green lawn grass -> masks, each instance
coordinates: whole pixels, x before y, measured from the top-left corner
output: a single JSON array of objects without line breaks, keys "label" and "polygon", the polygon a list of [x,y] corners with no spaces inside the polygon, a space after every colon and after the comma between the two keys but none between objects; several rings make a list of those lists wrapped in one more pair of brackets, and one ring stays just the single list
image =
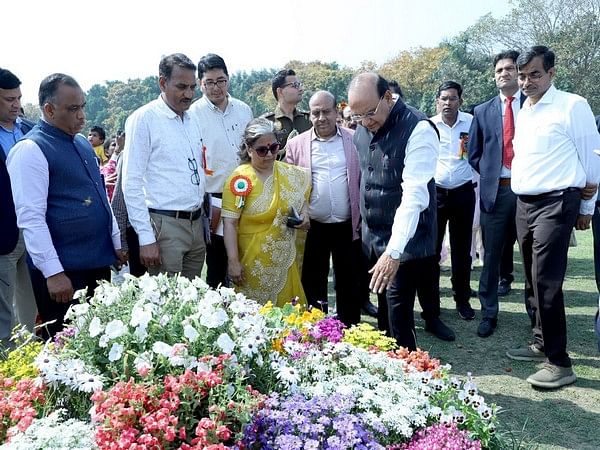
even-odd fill
[{"label": "green lawn grass", "polygon": [[[534,389],[524,380],[541,366],[534,363],[513,361],[504,356],[507,349],[529,343],[532,337],[523,299],[523,272],[519,253],[515,245],[515,280],[511,294],[501,299],[497,330],[491,337],[484,339],[477,337],[476,332],[480,317],[478,299],[472,299],[471,303],[477,313],[475,320],[469,322],[461,320],[456,313],[450,287],[450,272],[441,272],[441,319],[455,330],[457,338],[455,342],[443,342],[424,331],[424,323],[415,312],[418,345],[445,363],[452,364],[452,374],[463,376],[470,371],[475,378],[481,393],[489,403],[495,403],[502,407],[500,432],[504,436],[509,448],[540,449],[600,449],[600,358],[593,329],[593,321],[598,302],[594,273],[592,236],[590,231],[577,233],[578,247],[570,248],[568,268],[564,286],[568,334],[568,348],[578,379],[575,384],[562,389],[549,391]],[[477,268],[472,272],[472,288],[477,289],[481,269]]]}]

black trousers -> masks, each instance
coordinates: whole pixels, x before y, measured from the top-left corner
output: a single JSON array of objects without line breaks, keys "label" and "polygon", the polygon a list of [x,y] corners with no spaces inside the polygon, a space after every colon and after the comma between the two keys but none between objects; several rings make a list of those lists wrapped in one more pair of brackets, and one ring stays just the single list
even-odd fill
[{"label": "black trousers", "polygon": [[500,277],[500,269],[502,260],[506,258],[506,254],[510,252],[510,262],[512,266],[512,246],[516,239],[516,227],[515,223],[516,207],[516,196],[512,191],[509,185],[505,186],[500,185],[498,191],[494,207],[491,212],[481,211],[480,220],[484,249],[484,264],[479,283],[479,296],[482,312],[482,318],[496,319],[498,314],[498,284]]},{"label": "black trousers", "polygon": [[[385,292],[377,295],[378,299],[378,328],[396,339],[397,345],[416,350],[416,339],[414,319],[414,307],[415,295],[417,295],[423,311],[422,318],[427,321],[440,316],[439,269],[438,257],[434,256],[412,260],[401,263],[393,281]],[[377,259],[373,254],[371,260],[371,267],[376,263]]]},{"label": "black trousers", "polygon": [[[452,275],[451,280],[454,293],[454,298],[457,303],[469,302],[471,290],[470,285],[471,259],[470,252],[471,248],[473,219],[475,203],[474,185],[471,181],[463,185],[453,189],[446,189],[436,186],[437,198],[437,221],[438,229],[437,244],[437,254],[439,262],[445,230],[448,223],[451,252],[451,259]],[[437,274],[439,280],[439,264]]]},{"label": "black trousers", "polygon": [[207,272],[206,281],[209,286],[216,289],[219,285],[225,286],[229,286],[227,274],[228,263],[225,245],[223,236],[211,233],[211,243],[206,245],[206,256]]},{"label": "black trousers", "polygon": [[[514,257],[513,252],[516,241],[516,226],[513,230],[513,234],[506,237],[502,251],[500,263],[500,280],[505,280],[511,283],[514,281]],[[484,248],[485,251],[485,245]]]},{"label": "black trousers", "polygon": [[[46,325],[46,329],[42,330],[42,337],[47,340],[63,329],[64,325],[64,316],[70,306],[74,304],[78,304],[78,301],[73,301],[66,303],[59,303],[51,299],[47,287],[46,279],[40,270],[29,266],[33,290],[39,314],[43,322],[55,320],[52,324]],[[74,290],[87,289],[87,296],[90,297],[94,295],[94,290],[97,286],[99,280],[110,280],[110,276],[111,272],[109,267],[103,267],[94,269],[70,271],[65,272],[66,276],[70,279]]]},{"label": "black trousers", "polygon": [[362,244],[360,240],[352,240],[352,225],[351,220],[337,223],[322,223],[312,219],[306,239],[302,271],[302,284],[309,304],[327,312],[327,291],[330,257],[333,259],[333,268],[335,276],[336,303],[338,319],[348,326],[358,323],[360,319],[360,309],[362,302],[359,279],[361,266],[359,256]]},{"label": "black trousers", "polygon": [[134,276],[139,277],[147,272],[147,268],[141,263],[140,258],[140,252],[138,236],[133,227],[128,226],[126,230],[126,234],[127,244],[129,251],[128,265],[129,267],[129,273]]},{"label": "black trousers", "polygon": [[571,361],[566,350],[567,341],[566,320],[562,287],[566,273],[569,239],[578,214],[581,197],[581,193],[579,189],[532,196],[519,196],[517,202],[516,222],[517,236],[521,252],[525,274],[525,295],[535,315],[535,326],[533,327],[534,345],[545,351],[546,356],[551,363],[564,367],[571,367]]}]

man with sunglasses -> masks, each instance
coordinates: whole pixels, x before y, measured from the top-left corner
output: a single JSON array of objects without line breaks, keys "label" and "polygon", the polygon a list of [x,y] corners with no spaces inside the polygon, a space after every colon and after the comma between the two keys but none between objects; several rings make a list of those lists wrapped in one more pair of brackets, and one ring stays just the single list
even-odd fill
[{"label": "man with sunglasses", "polygon": [[387,81],[376,73],[361,73],[351,81],[348,96],[353,118],[358,124],[354,139],[359,155],[361,178],[360,182],[363,250],[374,264],[371,270],[371,290],[378,295],[379,307],[378,325],[380,329],[388,331],[400,345],[412,349],[417,348],[413,312],[415,294],[418,293],[427,330],[444,340],[455,340],[455,334],[440,319],[439,280],[436,276],[436,195],[434,177],[439,148],[439,137],[435,127],[424,114],[405,104],[400,98],[394,101]]},{"label": "man with sunglasses", "polygon": [[309,130],[312,126],[308,112],[297,109],[297,105],[301,102],[303,93],[302,83],[298,79],[294,70],[290,69],[282,69],[272,78],[272,92],[277,102],[277,106],[273,112],[266,113],[262,116],[275,123],[276,136],[282,148],[285,147],[289,135],[293,132],[292,137]]},{"label": "man with sunglasses", "polygon": [[360,319],[359,275],[355,256],[360,253],[359,169],[357,152],[352,140],[353,131],[336,125],[337,103],[334,95],[327,91],[317,91],[309,100],[310,116],[313,128],[289,140],[287,144],[286,162],[304,167],[311,171],[312,185],[309,207],[310,227],[307,236],[302,271],[302,283],[308,303],[327,312],[327,281],[329,272],[330,258],[333,258],[333,268],[335,276],[337,317],[348,326],[358,323]]},{"label": "man with sunglasses", "polygon": [[517,60],[518,84],[527,98],[516,120],[512,167],[511,187],[517,196],[516,217],[517,237],[521,251],[525,276],[525,295],[535,315],[534,344],[507,351],[507,356],[512,359],[545,363],[542,369],[526,378],[531,385],[542,388],[558,388],[575,382],[577,378],[572,369],[572,363],[566,350],[567,336],[564,297],[562,287],[567,268],[569,240],[573,226],[581,230],[589,228],[594,209],[600,173],[600,162],[594,151],[600,148],[600,136],[596,129],[593,114],[587,101],[577,95],[557,90],[552,84],[556,73],[554,52],[545,46],[534,46],[521,53]]},{"label": "man with sunglasses", "polygon": [[203,95],[190,108],[190,114],[197,117],[201,126],[203,159],[205,163],[206,191],[211,194],[210,241],[206,246],[207,280],[208,285],[214,288],[220,285],[227,286],[227,257],[223,239],[223,227],[221,217],[221,202],[224,182],[239,163],[238,154],[246,125],[253,119],[253,114],[249,106],[243,102],[234,98],[228,93],[229,81],[228,70],[224,60],[218,55],[210,53],[201,58],[198,64],[198,84]]},{"label": "man with sunglasses", "polygon": [[160,97],[136,110],[128,119],[125,126],[127,138],[125,143],[123,167],[123,193],[130,221],[139,238],[141,263],[147,267],[150,274],[164,273],[173,274],[178,273],[190,279],[200,276],[205,256],[205,245],[202,207],[205,190],[205,175],[202,163],[202,136],[198,119],[188,113],[195,92],[196,82],[196,65],[184,54],[172,54],[162,58],[159,67]]}]

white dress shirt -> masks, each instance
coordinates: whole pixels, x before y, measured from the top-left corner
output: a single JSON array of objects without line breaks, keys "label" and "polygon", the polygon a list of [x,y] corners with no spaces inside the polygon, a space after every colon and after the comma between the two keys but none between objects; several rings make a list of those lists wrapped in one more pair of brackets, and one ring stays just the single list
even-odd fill
[{"label": "white dress shirt", "polygon": [[[511,188],[518,195],[535,195],[573,187],[583,188],[588,183],[598,184],[600,180],[600,161],[593,150],[600,149],[600,136],[597,130],[593,114],[586,100],[580,96],[558,90],[552,85],[535,105],[531,105],[529,99],[525,101],[517,119],[513,143],[515,155],[512,164]],[[590,200],[581,202],[580,214],[593,214],[596,196]]]},{"label": "white dress shirt", "polygon": [[239,158],[238,153],[246,126],[253,118],[253,114],[249,106],[243,102],[228,95],[228,103],[224,113],[204,96],[191,105],[189,114],[197,117],[201,128],[202,142],[206,149],[206,168],[213,173],[206,173],[206,192],[215,193],[221,193],[226,179],[239,164]]},{"label": "white dress shirt", "polygon": [[351,215],[346,160],[341,133],[336,129],[336,134],[328,140],[319,139],[312,128],[311,133],[311,158],[312,188],[309,205],[309,217],[323,223],[338,223],[348,220]]},{"label": "white dress shirt", "polygon": [[139,108],[127,119],[125,127],[126,137],[123,159],[123,192],[130,222],[138,235],[140,246],[155,243],[155,237],[151,224],[148,208],[181,211],[195,211],[201,207],[205,189],[205,177],[202,162],[202,140],[198,119],[185,112],[182,118],[167,105],[161,95],[159,98]]},{"label": "white dress shirt", "polygon": [[414,235],[418,225],[420,213],[429,206],[429,193],[427,187],[428,182],[434,177],[439,150],[439,140],[437,134],[431,125],[426,121],[420,121],[413,130],[407,144],[404,161],[405,165],[402,175],[403,180],[401,184],[403,193],[401,203],[396,211],[392,228],[392,234],[387,246],[385,253],[389,255],[393,249],[403,253],[407,243]]},{"label": "white dress shirt", "polygon": [[437,128],[440,134],[439,155],[435,175],[436,185],[446,189],[453,189],[463,185],[468,182],[473,180],[473,172],[469,164],[466,149],[466,140],[463,138],[461,143],[461,135],[468,135],[473,116],[459,111],[456,121],[452,127],[449,126],[443,122],[441,113],[431,118]]},{"label": "white dress shirt", "polygon": [[[46,221],[49,180],[49,172],[47,160],[39,146],[33,141],[28,138],[17,143],[11,150],[7,159],[7,168],[10,175],[13,198],[17,215],[18,227],[23,230],[26,248],[31,257],[34,264],[46,278],[64,271],[53,243]],[[120,251],[121,247],[119,228],[111,209],[112,227],[112,241],[115,249]],[[89,163],[98,166],[97,158],[90,158]]]},{"label": "white dress shirt", "polygon": [[[519,112],[521,108],[521,91],[519,90],[513,95],[514,99],[512,102],[511,108],[513,112],[514,123],[516,127],[516,122]],[[504,126],[505,111],[506,105],[506,101],[507,97],[501,93],[499,93],[499,96],[501,104],[502,126]],[[511,178],[511,169],[508,168],[502,164],[500,178]],[[514,148],[514,142],[513,144],[513,150]]]}]

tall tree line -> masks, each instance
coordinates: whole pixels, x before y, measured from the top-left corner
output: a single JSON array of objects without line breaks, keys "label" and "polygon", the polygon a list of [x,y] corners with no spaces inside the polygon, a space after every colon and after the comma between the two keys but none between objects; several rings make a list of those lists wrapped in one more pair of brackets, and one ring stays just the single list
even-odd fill
[{"label": "tall tree line", "polygon": [[[319,89],[330,90],[340,101],[345,100],[348,83],[354,74],[363,70],[376,70],[389,79],[395,79],[402,86],[407,102],[430,115],[434,114],[434,98],[437,87],[442,81],[453,79],[464,86],[464,102],[467,109],[488,99],[496,93],[491,65],[493,53],[510,48],[521,50],[531,45],[546,45],[554,49],[557,55],[557,74],[555,82],[557,87],[581,95],[587,99],[595,113],[600,115],[600,0],[513,0],[511,10],[504,17],[497,19],[489,15],[484,16],[462,33],[433,47],[422,47],[400,52],[397,56],[380,65],[367,61],[355,68],[341,66],[335,62],[311,62],[289,61],[284,67],[294,68],[304,85],[305,93],[301,108],[307,109],[310,96]],[[125,81],[110,81],[102,85],[96,84],[87,93],[87,113],[88,125],[102,125],[111,135],[123,128],[125,120],[132,111],[160,95],[157,76]],[[230,93],[250,105],[256,117],[274,108],[275,100],[271,91],[270,81],[277,68],[235,72],[230,79]],[[40,114],[33,105],[25,105],[27,115],[34,118]]]}]

